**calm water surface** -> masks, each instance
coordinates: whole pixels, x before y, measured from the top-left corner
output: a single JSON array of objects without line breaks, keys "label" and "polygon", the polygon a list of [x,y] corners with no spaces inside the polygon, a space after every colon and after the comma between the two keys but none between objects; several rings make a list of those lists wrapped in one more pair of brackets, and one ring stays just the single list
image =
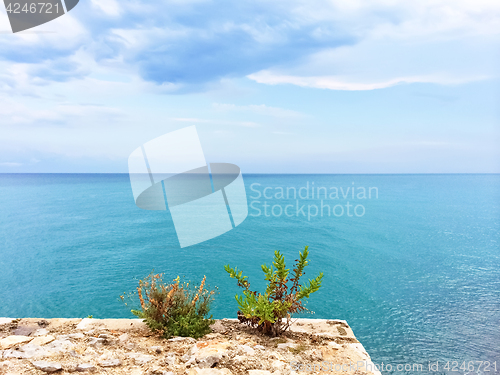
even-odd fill
[{"label": "calm water surface", "polygon": [[[205,274],[210,285],[220,288],[213,309],[214,318],[235,317],[237,307],[234,298],[238,288],[222,269],[228,263],[242,268],[255,289],[264,287],[260,263],[270,263],[274,249],[282,250],[290,263],[305,245],[309,246],[311,263],[305,277],[312,277],[321,271],[325,274],[323,286],[308,302],[308,308],[316,313],[306,317],[346,319],[376,363],[405,364],[422,363],[426,374],[429,361],[440,363],[439,374],[446,361],[496,361],[500,371],[500,175],[244,175],[250,207],[248,218],[237,228],[215,239],[184,249],[180,249],[170,214],[164,211],[144,211],[135,207],[127,174],[105,175],[73,174],[0,175],[0,316],[15,317],[132,317],[118,296],[134,289],[138,280],[154,269],[172,279],[179,274],[198,282]],[[307,185],[309,196],[298,201],[292,196],[293,188],[305,197]],[[308,205],[311,215],[323,204],[323,215],[307,217]],[[336,210],[328,217],[325,205]],[[282,212],[288,204],[288,216]]]}]

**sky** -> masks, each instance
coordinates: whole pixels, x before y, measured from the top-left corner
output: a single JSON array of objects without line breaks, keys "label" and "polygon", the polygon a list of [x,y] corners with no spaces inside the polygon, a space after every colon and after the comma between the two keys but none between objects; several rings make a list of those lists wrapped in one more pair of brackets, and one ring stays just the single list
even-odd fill
[{"label": "sky", "polygon": [[0,6],[0,173],[126,173],[129,154],[143,143],[179,128],[196,125],[207,161],[236,163],[244,173],[500,173],[500,2],[496,0],[423,0],[419,1],[373,0],[272,0],[162,0],[151,2],[132,0],[82,0],[71,12],[46,24],[13,35],[4,6]]}]

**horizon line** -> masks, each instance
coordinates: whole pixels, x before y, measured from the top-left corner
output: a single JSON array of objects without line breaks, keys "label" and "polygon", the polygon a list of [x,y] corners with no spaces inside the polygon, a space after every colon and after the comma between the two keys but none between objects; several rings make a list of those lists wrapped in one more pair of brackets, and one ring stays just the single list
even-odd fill
[{"label": "horizon line", "polygon": [[[333,172],[311,173],[288,173],[266,172],[242,172],[242,175],[499,175],[500,172],[388,172],[380,173],[376,172],[366,173],[337,173]],[[93,175],[128,175],[130,172],[0,172],[0,175],[74,175],[78,174],[80,175],[84,174]]]}]

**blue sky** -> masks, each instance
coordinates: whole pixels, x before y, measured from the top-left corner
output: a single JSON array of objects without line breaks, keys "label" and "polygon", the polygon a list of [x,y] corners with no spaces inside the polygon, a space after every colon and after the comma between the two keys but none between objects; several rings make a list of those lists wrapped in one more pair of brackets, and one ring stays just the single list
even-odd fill
[{"label": "blue sky", "polygon": [[0,172],[127,172],[127,157],[136,147],[163,134],[187,126],[196,125],[208,162],[234,162],[246,173],[500,173],[500,2],[495,0],[349,1],[330,0],[246,1],[175,0],[150,2],[105,0],[81,1],[69,14],[36,28],[12,35],[4,7],[0,11]]}]

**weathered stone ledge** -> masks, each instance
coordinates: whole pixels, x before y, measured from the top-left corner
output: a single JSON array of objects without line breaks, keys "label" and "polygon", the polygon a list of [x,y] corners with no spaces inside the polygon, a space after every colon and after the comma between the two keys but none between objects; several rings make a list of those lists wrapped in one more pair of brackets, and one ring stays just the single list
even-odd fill
[{"label": "weathered stone ledge", "polygon": [[341,373],[346,375],[381,374],[375,370],[369,356],[347,323],[341,320],[311,319],[295,319],[290,331],[280,338],[270,338],[233,319],[218,320],[212,327],[212,332],[199,339],[177,337],[167,340],[152,334],[140,319],[42,319],[30,318],[20,319],[0,318],[0,375],[26,374],[41,375],[49,373],[64,374],[74,373],[143,375],[240,375],[323,374],[327,372]]}]

